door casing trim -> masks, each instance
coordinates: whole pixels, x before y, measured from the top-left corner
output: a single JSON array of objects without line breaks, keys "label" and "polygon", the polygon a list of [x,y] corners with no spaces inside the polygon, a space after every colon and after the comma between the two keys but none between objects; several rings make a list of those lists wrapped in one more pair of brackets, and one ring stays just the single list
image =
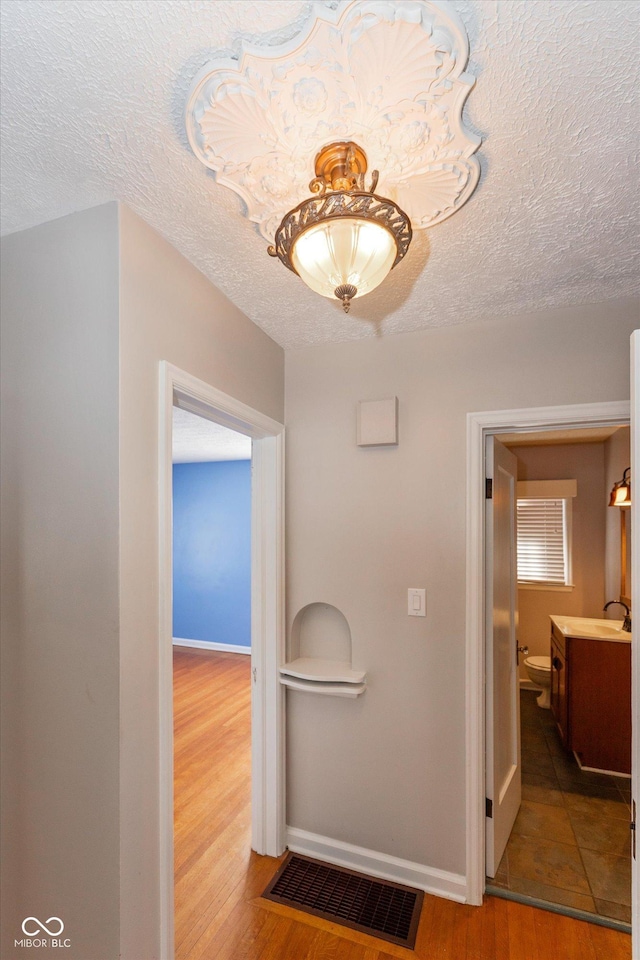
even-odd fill
[{"label": "door casing trim", "polygon": [[[633,413],[633,421],[631,433],[631,474],[640,477],[640,330],[635,330],[631,337],[631,409]],[[637,805],[640,794],[640,737],[636,733],[640,728],[640,659],[637,655],[636,636],[632,635],[632,793]],[[631,607],[640,615],[640,577],[638,573],[640,566],[640,524],[637,520],[637,510],[632,516],[631,543]],[[636,811],[636,859],[632,861],[632,953],[635,958],[639,951],[638,936],[640,924],[640,871],[638,867],[638,848],[637,809]]]},{"label": "door casing trim", "polygon": [[284,698],[277,671],[284,658],[284,429],[283,425],[163,360],[160,364],[159,415],[159,571],[159,645],[160,759],[159,768],[161,889],[160,894],[161,958],[171,960],[174,956],[173,767],[172,548],[172,410],[174,405],[252,437],[251,528],[252,744],[252,848],[258,853],[278,857],[285,849],[285,809]]},{"label": "door casing trim", "polygon": [[630,404],[627,400],[598,403],[477,412],[467,413],[466,574],[467,595],[466,600],[465,682],[466,722],[466,824],[467,902],[480,906],[485,885],[485,713],[484,690],[485,648],[485,482],[484,449],[486,436],[497,433],[530,432],[586,426],[593,427],[630,423]]}]

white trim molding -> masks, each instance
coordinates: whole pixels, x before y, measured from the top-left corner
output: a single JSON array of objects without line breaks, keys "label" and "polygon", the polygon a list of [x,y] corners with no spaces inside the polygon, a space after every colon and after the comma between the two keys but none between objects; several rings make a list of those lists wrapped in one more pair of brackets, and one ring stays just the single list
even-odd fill
[{"label": "white trim molding", "polygon": [[466,711],[466,850],[468,903],[481,905],[485,884],[485,744],[484,727],[485,717],[484,684],[485,643],[484,632],[484,551],[485,475],[484,458],[485,438],[491,434],[536,432],[584,426],[606,426],[628,423],[630,418],[630,403],[625,401],[479,412],[467,414],[467,482],[466,505],[467,509],[466,534],[467,547],[466,570],[466,650],[465,661]]},{"label": "white trim molding", "polygon": [[[632,500],[631,545],[631,569],[632,573],[631,596],[631,605],[636,621],[636,629],[632,634],[632,792],[636,805],[636,846],[637,844],[637,809],[640,809],[640,658],[638,654],[638,637],[637,626],[640,610],[640,526],[637,500]],[[640,330],[635,330],[631,337],[631,477],[640,477]],[[632,950],[634,959],[640,956],[640,876],[638,855],[632,859]],[[636,490],[640,489],[636,482]]]},{"label": "white trim molding", "polygon": [[278,856],[285,850],[284,694],[279,681],[279,667],[284,661],[284,431],[283,425],[166,362],[161,362],[159,400],[159,558],[160,658],[159,675],[160,697],[160,791],[161,935],[162,960],[172,960],[174,954],[173,813],[173,721],[172,688],[173,673],[172,580],[172,428],[174,405],[252,438],[252,554],[251,558],[252,718],[252,847],[257,853]]},{"label": "white trim molding", "polygon": [[340,866],[391,881],[418,888],[437,896],[463,903],[467,900],[466,880],[464,876],[402,859],[289,826],[287,830],[287,844],[290,850]]},{"label": "white trim molding", "polygon": [[178,638],[174,637],[172,641],[173,646],[187,647],[191,648],[215,651],[235,653],[247,655],[251,655],[251,646],[236,644],[231,644],[212,641],[206,641]]}]

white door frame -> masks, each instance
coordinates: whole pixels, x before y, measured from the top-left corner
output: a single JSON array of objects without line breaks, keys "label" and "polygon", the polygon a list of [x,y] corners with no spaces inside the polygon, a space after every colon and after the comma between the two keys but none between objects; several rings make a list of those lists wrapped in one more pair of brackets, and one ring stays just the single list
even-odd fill
[{"label": "white door frame", "polygon": [[485,437],[490,434],[513,432],[529,432],[585,426],[594,427],[628,423],[630,419],[630,403],[626,401],[468,413],[467,418],[467,468],[466,661],[465,665],[466,707],[466,859],[467,902],[480,905],[485,886],[485,714],[484,691],[485,636],[485,546],[484,523],[485,506],[484,457]]},{"label": "white door frame", "polygon": [[172,644],[172,425],[174,405],[253,438],[252,449],[251,637],[252,695],[252,849],[261,854],[278,856],[285,850],[285,803],[284,700],[277,670],[284,660],[284,426],[163,360],[160,365],[159,418],[159,516],[160,774],[161,958],[174,958],[173,807],[173,667]]},{"label": "white door frame", "polygon": [[[633,413],[633,421],[631,433],[631,475],[640,476],[640,330],[636,330],[631,337],[631,409]],[[635,638],[637,634],[632,634],[632,795],[637,805],[640,791],[640,658],[637,654],[637,642]],[[633,513],[633,521],[631,527],[631,608],[636,617],[640,616],[640,523],[638,519],[639,514],[637,510]],[[631,809],[636,816],[636,859],[632,861],[632,950],[634,958],[640,954],[638,940],[640,920],[640,871],[637,866],[640,859],[640,840],[637,827],[637,810]]]}]

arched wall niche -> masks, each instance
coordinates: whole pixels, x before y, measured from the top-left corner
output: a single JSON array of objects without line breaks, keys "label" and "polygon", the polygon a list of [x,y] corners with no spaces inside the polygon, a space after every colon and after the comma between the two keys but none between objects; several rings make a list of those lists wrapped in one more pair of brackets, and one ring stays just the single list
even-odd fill
[{"label": "arched wall niche", "polygon": [[352,641],[351,632],[347,619],[337,607],[325,602],[315,602],[302,607],[295,616],[291,630],[289,659],[310,658],[345,662],[351,665],[352,659]]}]

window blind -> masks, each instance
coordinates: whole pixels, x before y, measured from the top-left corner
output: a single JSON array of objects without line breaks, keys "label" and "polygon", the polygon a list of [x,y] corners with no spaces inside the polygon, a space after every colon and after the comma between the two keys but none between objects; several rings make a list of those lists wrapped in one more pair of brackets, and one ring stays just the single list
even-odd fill
[{"label": "window blind", "polygon": [[558,498],[518,498],[517,503],[517,558],[518,582],[539,582],[557,584],[566,584],[568,563],[566,538],[565,509],[565,500]]}]

